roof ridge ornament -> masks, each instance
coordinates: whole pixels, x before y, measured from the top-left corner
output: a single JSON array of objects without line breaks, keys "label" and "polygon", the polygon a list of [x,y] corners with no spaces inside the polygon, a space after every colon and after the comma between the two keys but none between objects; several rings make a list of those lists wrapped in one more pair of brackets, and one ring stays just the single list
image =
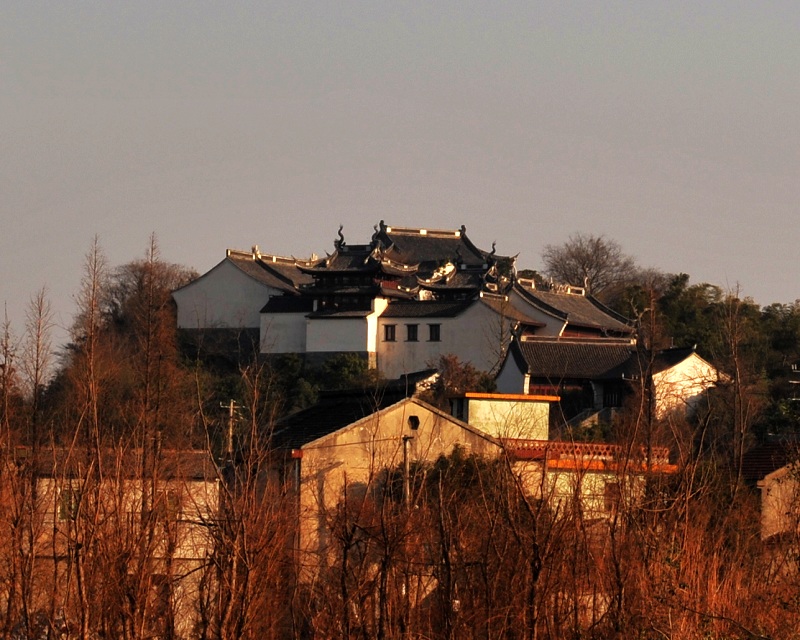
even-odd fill
[{"label": "roof ridge ornament", "polygon": [[346,244],[344,236],[342,232],[343,228],[343,224],[339,224],[338,234],[339,238],[333,242],[337,250],[342,249]]}]

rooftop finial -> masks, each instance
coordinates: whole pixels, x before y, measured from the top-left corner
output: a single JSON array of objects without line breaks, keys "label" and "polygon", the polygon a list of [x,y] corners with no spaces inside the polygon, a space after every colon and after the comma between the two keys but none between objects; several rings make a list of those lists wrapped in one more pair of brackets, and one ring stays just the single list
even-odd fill
[{"label": "rooftop finial", "polygon": [[339,239],[334,241],[334,244],[337,249],[340,249],[346,245],[344,236],[342,232],[343,228],[343,224],[339,225],[338,233]]}]

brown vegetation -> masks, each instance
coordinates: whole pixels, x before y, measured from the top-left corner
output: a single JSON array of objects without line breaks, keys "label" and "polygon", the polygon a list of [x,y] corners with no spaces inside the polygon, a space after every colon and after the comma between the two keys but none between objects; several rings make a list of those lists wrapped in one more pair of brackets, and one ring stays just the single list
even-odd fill
[{"label": "brown vegetation", "polygon": [[[18,347],[6,322],[0,340],[0,636],[6,638],[347,638],[692,639],[799,638],[800,613],[797,527],[778,541],[761,541],[755,490],[743,481],[742,456],[762,430],[795,429],[796,415],[777,410],[787,399],[777,360],[800,356],[800,313],[796,305],[759,308],[705,285],[693,288],[680,276],[647,291],[645,285],[630,285],[626,296],[639,313],[642,335],[655,345],[677,335],[704,337],[709,354],[732,378],[693,422],[674,416],[656,421],[643,387],[609,435],[637,464],[618,464],[619,494],[607,495],[602,516],[584,507],[581,473],[575,473],[571,498],[555,500],[544,488],[533,492],[524,468],[505,459],[487,460],[458,451],[431,464],[375,465],[368,483],[344,487],[337,506],[319,511],[330,533],[327,563],[301,567],[296,553],[297,491],[290,458],[272,446],[271,429],[280,413],[297,405],[304,373],[254,364],[235,371],[212,372],[178,352],[170,290],[189,277],[188,271],[161,261],[154,241],[143,259],[110,273],[96,242],[88,254],[72,341],[53,379],[47,301],[43,293],[32,300],[24,339]],[[644,488],[634,493],[627,480],[641,471],[641,452],[667,446],[678,469],[673,475],[646,474]],[[445,358],[447,372],[431,398],[488,384],[479,374]],[[360,370],[352,374],[366,385],[370,377]],[[342,361],[337,376],[353,363]]]}]

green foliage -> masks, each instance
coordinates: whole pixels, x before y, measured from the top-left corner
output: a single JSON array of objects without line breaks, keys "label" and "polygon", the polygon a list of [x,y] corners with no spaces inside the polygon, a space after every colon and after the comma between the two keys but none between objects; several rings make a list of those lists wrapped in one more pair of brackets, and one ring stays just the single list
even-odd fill
[{"label": "green foliage", "polygon": [[770,435],[800,435],[800,401],[793,398],[781,398],[770,403],[759,420],[754,427],[754,433],[759,440],[764,440]]},{"label": "green foliage", "polygon": [[719,351],[717,334],[716,307],[722,301],[723,295],[720,287],[703,283],[689,286],[689,276],[683,273],[673,277],[667,289],[657,302],[658,310],[663,327],[662,332],[676,346],[686,346],[697,345],[700,353],[707,356],[715,351]]},{"label": "green foliage", "polygon": [[373,386],[378,380],[374,369],[370,369],[368,361],[358,354],[344,353],[327,359],[315,373],[322,388],[329,390],[340,390]]},{"label": "green foliage", "polygon": [[487,373],[479,370],[470,363],[461,362],[453,353],[440,356],[437,361],[429,362],[427,366],[438,370],[438,377],[431,389],[420,395],[424,400],[447,411],[450,398],[469,392],[493,392],[497,388],[494,379]]}]

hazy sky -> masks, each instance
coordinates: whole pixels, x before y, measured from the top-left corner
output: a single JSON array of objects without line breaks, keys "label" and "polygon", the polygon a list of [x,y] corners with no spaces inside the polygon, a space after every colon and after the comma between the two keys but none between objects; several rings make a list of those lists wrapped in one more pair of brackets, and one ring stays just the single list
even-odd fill
[{"label": "hazy sky", "polygon": [[393,225],[457,228],[464,223],[476,244],[507,254],[520,253],[519,267],[539,268],[541,249],[579,231],[615,238],[639,263],[733,288],[763,304],[800,299],[798,275],[800,176],[800,3],[794,2],[454,2],[127,2],[47,2],[0,0],[0,295],[19,334],[29,295],[46,284],[60,326],[70,323],[84,255],[96,233],[112,265],[143,256],[151,233],[157,233],[163,258],[205,271],[224,257],[225,249],[260,245],[262,251],[302,257],[332,249],[339,222],[349,243],[366,242],[380,218]]}]

